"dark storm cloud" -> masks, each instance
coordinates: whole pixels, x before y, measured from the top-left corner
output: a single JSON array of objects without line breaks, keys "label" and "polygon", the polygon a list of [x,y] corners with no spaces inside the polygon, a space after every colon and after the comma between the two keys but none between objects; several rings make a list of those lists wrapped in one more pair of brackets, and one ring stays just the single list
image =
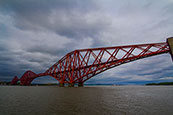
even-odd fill
[{"label": "dark storm cloud", "polygon": [[94,2],[88,1],[73,0],[69,1],[65,0],[57,0],[59,1],[51,0],[49,1],[45,0],[41,1],[27,0],[22,0],[24,1],[19,0],[15,0],[13,1],[9,0],[1,3],[2,7],[4,7],[4,9],[9,9],[6,11],[11,11],[12,14],[15,20],[15,26],[23,30],[37,31],[46,29],[47,30],[53,31],[60,35],[65,36],[76,39],[81,39],[85,36],[90,36],[92,37],[102,29],[106,25],[104,20],[100,19],[97,19],[97,14],[90,14],[96,6],[95,4],[94,6]]},{"label": "dark storm cloud", "polygon": [[[140,1],[136,0],[132,1],[126,0],[115,0],[117,1],[109,0],[108,1],[102,0],[48,0],[0,0],[0,65],[0,78],[12,78],[13,75],[17,75],[21,76],[23,72],[29,69],[37,73],[43,72],[56,62],[63,56],[70,51],[77,49],[93,47],[115,46],[116,45],[132,44],[154,42],[164,42],[166,37],[172,36],[173,17],[172,12],[173,6],[173,2],[162,0],[153,1],[147,0]],[[145,81],[160,78],[164,76],[168,77],[173,76],[170,71],[172,67],[168,58],[168,56],[160,56],[158,62],[155,58],[145,59],[142,61],[137,61],[136,63],[124,65],[106,72],[98,77],[91,79],[91,82],[97,82],[97,80],[104,82],[107,78],[106,82],[110,82],[114,79],[122,82],[135,81]]]},{"label": "dark storm cloud", "polygon": [[[5,11],[11,12],[12,17],[14,18],[14,22],[15,26],[16,27],[22,30],[31,31],[38,31],[36,32],[45,31],[50,31],[55,33],[61,36],[65,36],[66,37],[74,40],[74,41],[78,40],[80,41],[83,39],[94,38],[91,45],[95,47],[103,45],[105,43],[100,40],[98,35],[104,31],[104,30],[110,26],[111,22],[111,20],[107,20],[109,19],[104,16],[104,14],[100,14],[99,9],[96,2],[92,1],[87,1],[75,0],[69,1],[65,0],[59,0],[57,1],[53,0],[48,2],[47,0],[40,1],[26,0],[22,1],[18,0],[11,1],[9,0],[1,3],[2,7],[3,8],[7,10]],[[34,50],[45,51],[43,46],[35,46],[30,49],[27,50],[32,51],[36,51]],[[73,44],[69,43],[67,49],[72,49],[70,48],[76,46],[75,42]],[[53,49],[46,48],[49,53],[58,53],[53,51]]]}]

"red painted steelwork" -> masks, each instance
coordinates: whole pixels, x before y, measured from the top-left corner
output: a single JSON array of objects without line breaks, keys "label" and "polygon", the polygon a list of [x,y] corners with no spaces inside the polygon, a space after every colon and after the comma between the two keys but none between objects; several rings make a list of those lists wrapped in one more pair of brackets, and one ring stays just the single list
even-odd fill
[{"label": "red painted steelwork", "polygon": [[19,80],[17,76],[15,76],[11,82],[11,85],[17,85],[17,83]]},{"label": "red painted steelwork", "polygon": [[62,84],[66,83],[71,84],[77,83],[81,84],[83,83],[94,76],[109,69],[120,65],[126,63],[139,59],[140,59],[151,56],[164,53],[168,53],[170,49],[169,48],[167,43],[153,43],[151,44],[130,45],[124,46],[109,47],[99,48],[81,49],[73,51],[67,54],[51,67],[46,71],[44,73],[36,74],[31,71],[27,71],[20,79],[21,86],[22,85],[29,85],[32,81],[34,79],[41,76],[45,76],[47,75],[51,76],[56,79]]}]

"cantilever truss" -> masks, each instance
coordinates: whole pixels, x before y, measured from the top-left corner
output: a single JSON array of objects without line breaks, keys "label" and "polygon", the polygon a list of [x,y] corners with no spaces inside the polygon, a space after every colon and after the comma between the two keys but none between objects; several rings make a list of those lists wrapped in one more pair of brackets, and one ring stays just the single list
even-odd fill
[{"label": "cantilever truss", "polygon": [[67,84],[72,84],[77,83],[82,84],[89,79],[96,75],[109,69],[120,65],[129,62],[139,59],[155,55],[169,52],[169,48],[167,43],[163,43],[154,43],[150,44],[130,45],[124,46],[108,47],[100,48],[82,49],[73,51],[67,54],[61,59],[46,71],[44,73],[36,74],[31,71],[28,71],[21,77],[20,82],[23,85],[29,85],[32,81],[34,79],[38,77],[48,75],[53,77],[58,80],[60,84],[69,83]]}]

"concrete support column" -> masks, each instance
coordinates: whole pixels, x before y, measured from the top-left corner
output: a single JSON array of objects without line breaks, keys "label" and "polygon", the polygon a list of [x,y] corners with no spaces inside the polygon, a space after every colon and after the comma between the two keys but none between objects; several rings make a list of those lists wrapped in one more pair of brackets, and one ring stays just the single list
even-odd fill
[{"label": "concrete support column", "polygon": [[69,82],[68,87],[74,87],[74,83],[70,83]]},{"label": "concrete support column", "polygon": [[173,37],[171,37],[167,39],[167,42],[169,46],[170,50],[170,53],[173,61]]},{"label": "concrete support column", "polygon": [[59,87],[64,87],[64,83],[59,83]]},{"label": "concrete support column", "polygon": [[78,87],[83,87],[83,82],[79,82],[78,85]]}]

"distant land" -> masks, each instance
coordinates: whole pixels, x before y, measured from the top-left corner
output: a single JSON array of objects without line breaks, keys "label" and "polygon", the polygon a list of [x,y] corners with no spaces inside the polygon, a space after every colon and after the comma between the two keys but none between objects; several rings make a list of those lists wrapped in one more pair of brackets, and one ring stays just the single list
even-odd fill
[{"label": "distant land", "polygon": [[145,85],[173,85],[173,82],[162,82],[158,83],[149,83]]},{"label": "distant land", "polygon": [[[29,85],[30,86],[54,86],[58,85],[59,87],[59,84],[57,83],[43,83],[45,84],[38,83],[34,83]],[[108,86],[115,86],[115,84],[83,84],[86,86],[103,86],[101,85]],[[0,85],[11,85],[11,82],[1,81],[0,80]],[[15,85],[18,86],[20,86],[20,84]],[[67,84],[66,86],[68,86]]]},{"label": "distant land", "polygon": [[[30,86],[53,86],[60,85],[56,83],[52,83],[38,84],[40,83],[36,84],[38,83],[34,83],[29,85]],[[121,86],[123,85],[117,84],[83,84],[86,86]],[[158,83],[148,83],[144,85],[173,85],[173,82],[162,82]],[[11,85],[10,82],[0,81],[0,85]],[[16,84],[19,86],[20,86],[20,84]]]},{"label": "distant land", "polygon": [[11,82],[1,81],[0,80],[0,85],[10,85]]},{"label": "distant land", "polygon": [[[53,83],[46,83],[44,84],[31,84],[28,86],[54,86],[59,84]],[[0,85],[11,85],[11,82],[0,81]],[[20,84],[17,84],[17,86],[20,86]]]}]

